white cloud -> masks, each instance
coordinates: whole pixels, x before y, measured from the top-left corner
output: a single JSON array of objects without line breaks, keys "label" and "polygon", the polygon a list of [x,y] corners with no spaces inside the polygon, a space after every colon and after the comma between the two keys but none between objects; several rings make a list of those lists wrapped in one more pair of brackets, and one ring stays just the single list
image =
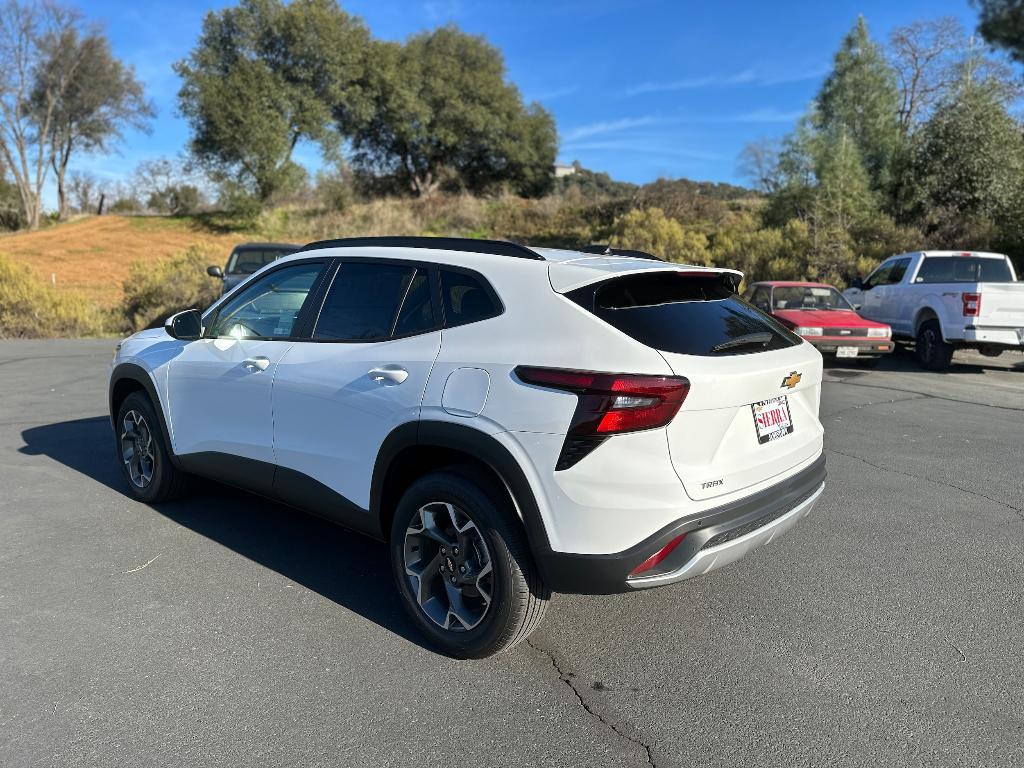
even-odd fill
[{"label": "white cloud", "polygon": [[749,68],[735,73],[719,73],[668,81],[643,82],[625,89],[624,95],[629,96],[642,94],[732,86],[749,84],[766,86],[806,81],[816,79],[822,76],[828,71],[828,67],[815,67],[801,72],[779,73],[762,72],[759,68]]},{"label": "white cloud", "polygon": [[667,122],[664,118],[653,116],[642,116],[640,117],[624,118],[587,124],[568,131],[563,137],[565,141],[569,142],[588,137],[605,134],[616,133],[633,128],[652,125]]}]

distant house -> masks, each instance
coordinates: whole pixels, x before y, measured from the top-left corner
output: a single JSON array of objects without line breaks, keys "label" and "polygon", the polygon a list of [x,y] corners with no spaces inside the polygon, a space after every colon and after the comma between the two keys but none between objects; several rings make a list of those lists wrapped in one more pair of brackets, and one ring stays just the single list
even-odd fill
[{"label": "distant house", "polygon": [[554,174],[556,178],[559,178],[572,175],[577,172],[577,168],[576,164],[569,165],[563,164],[554,164]]}]

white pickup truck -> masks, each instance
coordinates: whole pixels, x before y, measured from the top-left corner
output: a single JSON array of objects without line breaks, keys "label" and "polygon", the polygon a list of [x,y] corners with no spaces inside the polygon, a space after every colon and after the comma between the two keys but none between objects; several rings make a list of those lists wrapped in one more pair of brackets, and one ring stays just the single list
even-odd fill
[{"label": "white pickup truck", "polygon": [[954,349],[973,348],[986,355],[997,356],[1007,349],[1024,349],[1024,282],[1018,282],[1011,259],[1004,255],[979,252],[923,251],[891,256],[862,281],[858,280],[843,293],[863,317],[891,325],[893,337],[916,341],[916,357],[923,368],[942,371],[949,367]]}]

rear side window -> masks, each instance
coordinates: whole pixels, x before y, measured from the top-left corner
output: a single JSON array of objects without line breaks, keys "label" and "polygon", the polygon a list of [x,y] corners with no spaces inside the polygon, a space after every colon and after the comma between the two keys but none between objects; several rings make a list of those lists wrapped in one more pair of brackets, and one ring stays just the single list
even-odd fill
[{"label": "rear side window", "polygon": [[345,262],[340,266],[326,297],[315,326],[313,338],[318,340],[378,342],[391,337],[397,324],[405,316],[407,327],[416,327],[423,317],[421,312],[417,321],[414,311],[409,315],[399,313],[419,274],[426,274],[411,265]]},{"label": "rear side window", "polygon": [[1013,277],[1006,259],[952,256],[930,256],[925,258],[919,270],[914,282],[921,283],[994,282],[992,283],[1013,282]]},{"label": "rear side window", "polygon": [[800,339],[775,320],[738,297],[719,275],[697,276],[668,272],[619,277],[570,292],[567,296],[612,326],[647,346],[664,352],[705,356],[744,354],[786,348],[801,343]]},{"label": "rear side window", "polygon": [[486,319],[501,314],[502,308],[493,290],[481,277],[472,273],[452,270],[442,269],[440,275],[445,322],[445,327],[453,327]]}]

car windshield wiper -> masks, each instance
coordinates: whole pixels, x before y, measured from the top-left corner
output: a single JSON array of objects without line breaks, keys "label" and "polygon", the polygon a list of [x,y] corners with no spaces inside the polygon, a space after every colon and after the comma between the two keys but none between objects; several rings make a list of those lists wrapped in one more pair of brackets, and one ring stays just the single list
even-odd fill
[{"label": "car windshield wiper", "polygon": [[746,346],[756,345],[765,346],[772,340],[773,334],[769,332],[758,332],[737,337],[721,343],[713,347],[711,351],[716,352]]}]

